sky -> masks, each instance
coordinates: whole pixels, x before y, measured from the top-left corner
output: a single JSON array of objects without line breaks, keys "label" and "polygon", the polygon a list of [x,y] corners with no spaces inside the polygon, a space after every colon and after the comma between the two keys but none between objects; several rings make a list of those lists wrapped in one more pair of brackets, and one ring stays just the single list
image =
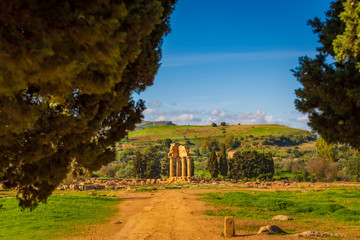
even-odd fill
[{"label": "sky", "polygon": [[298,57],[305,56],[314,57],[318,46],[317,35],[312,33],[311,27],[306,24],[307,20],[316,17],[325,18],[325,13],[329,8],[331,0],[259,0],[255,1],[241,0],[179,0],[171,17],[171,25],[172,31],[165,39],[162,48],[163,54],[160,68],[155,78],[154,85],[138,95],[133,96],[135,100],[140,98],[145,100],[147,108],[144,113],[144,120],[153,121],[171,121],[178,125],[209,125],[214,122],[218,124],[225,122],[229,124],[255,124],[272,123],[310,130],[307,124],[307,116],[295,110],[294,101],[296,99],[295,90],[302,87],[290,70],[298,67]]}]

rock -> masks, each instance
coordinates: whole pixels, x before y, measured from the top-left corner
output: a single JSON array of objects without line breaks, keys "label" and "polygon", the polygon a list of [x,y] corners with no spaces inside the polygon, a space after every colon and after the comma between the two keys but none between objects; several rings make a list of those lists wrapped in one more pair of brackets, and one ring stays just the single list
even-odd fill
[{"label": "rock", "polygon": [[315,231],[305,231],[307,232],[298,233],[300,234],[295,234],[295,236],[300,237],[319,237],[330,236],[334,236],[343,238],[347,238],[350,236],[338,233],[329,233],[327,232],[323,233]]},{"label": "rock", "polygon": [[227,237],[231,237],[235,235],[235,233],[234,218],[232,217],[225,217],[224,222],[224,236]]},{"label": "rock", "polygon": [[267,225],[269,226],[261,227],[258,233],[259,234],[267,234],[280,233],[284,233],[286,232],[282,230],[282,229],[275,225]]},{"label": "rock", "polygon": [[122,224],[122,222],[121,221],[118,221],[114,222],[114,224]]},{"label": "rock", "polygon": [[288,221],[293,220],[293,218],[289,216],[283,215],[278,215],[276,216],[275,216],[271,219],[275,220]]}]

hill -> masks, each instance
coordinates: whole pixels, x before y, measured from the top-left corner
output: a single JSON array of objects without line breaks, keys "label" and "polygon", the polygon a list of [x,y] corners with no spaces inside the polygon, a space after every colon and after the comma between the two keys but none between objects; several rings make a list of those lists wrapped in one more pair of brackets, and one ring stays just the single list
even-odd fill
[{"label": "hill", "polygon": [[197,148],[201,148],[202,144],[206,138],[213,138],[220,142],[224,142],[225,138],[233,136],[233,139],[239,143],[231,149],[238,150],[245,148],[250,148],[260,150],[267,150],[279,153],[284,153],[295,147],[300,151],[307,152],[315,150],[315,144],[316,136],[312,133],[308,131],[275,124],[259,124],[257,125],[240,125],[218,126],[217,127],[209,126],[149,126],[143,129],[129,133],[128,139],[121,143],[123,148],[135,148],[161,144],[164,139],[169,139],[174,142],[191,146],[192,149]]},{"label": "hill", "polygon": [[173,124],[172,121],[142,121],[141,123],[136,125],[136,127],[135,131],[141,130],[149,127],[162,126],[174,126],[177,124]]},{"label": "hill", "polygon": [[219,126],[215,127],[209,126],[164,126],[148,127],[145,129],[140,130],[129,133],[128,138],[134,141],[156,141],[160,139],[164,139],[168,138],[173,140],[182,139],[199,139],[207,137],[223,138],[228,135],[232,135],[236,138],[239,138],[249,136],[258,137],[275,136],[291,136],[309,135],[312,133],[305,130],[292,128],[285,126],[274,124],[260,124],[258,125],[239,125]]}]

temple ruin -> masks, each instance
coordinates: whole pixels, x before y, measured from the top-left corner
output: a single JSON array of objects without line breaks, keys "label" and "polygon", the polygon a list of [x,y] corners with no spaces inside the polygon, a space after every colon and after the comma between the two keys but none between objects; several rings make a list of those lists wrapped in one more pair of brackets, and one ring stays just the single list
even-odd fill
[{"label": "temple ruin", "polygon": [[[183,146],[176,143],[171,143],[170,148],[170,152],[169,150],[168,156],[170,160],[170,167],[169,180],[189,180],[192,176],[191,162],[190,149],[188,146]],[[174,164],[174,160],[176,160],[176,176],[175,173]]]}]

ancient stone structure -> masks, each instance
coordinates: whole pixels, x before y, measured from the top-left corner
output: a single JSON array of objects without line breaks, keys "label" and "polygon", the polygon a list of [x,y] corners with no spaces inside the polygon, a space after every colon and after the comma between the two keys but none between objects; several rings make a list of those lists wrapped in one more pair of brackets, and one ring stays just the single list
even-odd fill
[{"label": "ancient stone structure", "polygon": [[[190,179],[192,175],[190,149],[188,146],[183,146],[176,143],[171,143],[170,150],[168,154],[168,156],[170,160],[170,170],[169,179],[171,180],[175,178],[176,179],[188,180]],[[176,161],[176,175],[175,177],[174,160]]]}]

